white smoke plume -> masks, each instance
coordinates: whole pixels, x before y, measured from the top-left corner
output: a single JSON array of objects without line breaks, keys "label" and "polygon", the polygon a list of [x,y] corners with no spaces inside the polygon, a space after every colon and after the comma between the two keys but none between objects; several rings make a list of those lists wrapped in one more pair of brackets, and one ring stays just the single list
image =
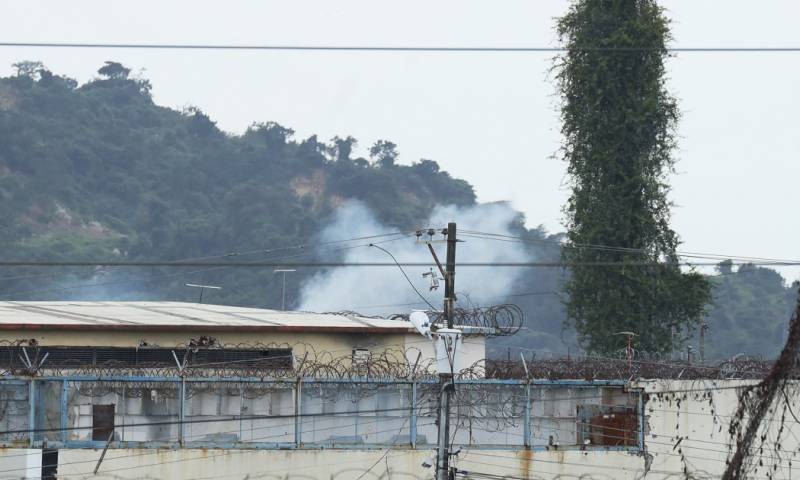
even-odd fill
[{"label": "white smoke plume", "polygon": [[[323,271],[309,278],[301,287],[299,309],[307,311],[328,311],[353,310],[368,314],[406,313],[415,308],[428,308],[407,282],[399,268],[393,267],[342,267]],[[521,269],[512,267],[468,267],[456,268],[456,289],[459,307],[484,306],[501,301],[512,292]],[[439,231],[451,221],[456,222],[459,232],[468,230],[513,235],[509,227],[521,218],[507,203],[492,203],[465,208],[450,206],[439,206],[433,210],[425,227],[432,226],[438,229],[435,239],[443,239]],[[351,201],[340,207],[329,226],[322,233],[321,242],[392,232],[392,228],[380,224],[368,208],[358,202]],[[456,261],[461,262],[523,262],[533,260],[522,244],[459,236]],[[414,235],[398,239],[376,238],[375,242],[393,254],[399,262],[430,262],[432,258],[426,244],[416,242]],[[425,267],[403,267],[414,285],[437,309],[441,309],[444,290],[444,281],[436,291],[430,291],[431,279],[421,276],[430,270]],[[388,255],[376,248],[365,246],[347,250],[337,258],[346,262],[393,262]],[[445,243],[433,244],[441,262],[445,261]]]}]

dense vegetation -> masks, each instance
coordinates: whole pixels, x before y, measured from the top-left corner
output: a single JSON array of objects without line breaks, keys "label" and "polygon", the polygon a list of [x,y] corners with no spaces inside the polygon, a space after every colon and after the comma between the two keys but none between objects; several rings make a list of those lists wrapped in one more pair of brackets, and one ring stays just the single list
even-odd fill
[{"label": "dense vegetation", "polygon": [[[100,70],[101,77],[79,86],[74,80],[55,75],[36,63],[17,64],[19,75],[0,80],[0,135],[3,147],[0,153],[0,213],[5,221],[0,224],[0,244],[5,258],[68,259],[106,258],[147,259],[179,259],[310,243],[331,211],[345,199],[358,199],[368,204],[385,225],[407,227],[424,218],[435,204],[471,205],[476,199],[469,183],[453,178],[432,160],[421,160],[408,167],[395,164],[397,149],[391,142],[377,142],[371,160],[349,156],[356,140],[337,138],[329,145],[313,137],[295,141],[292,130],[271,122],[255,124],[239,137],[221,132],[211,119],[194,107],[181,112],[153,104],[148,80],[130,78],[127,68],[111,62]],[[242,277],[235,285],[219,294],[218,301],[263,304],[276,300],[266,275],[240,270],[221,274]],[[6,292],[42,289],[42,278],[15,281],[15,289],[3,288]],[[158,288],[163,297],[176,297],[178,291],[161,281]],[[185,278],[179,278],[172,287],[181,286]]]},{"label": "dense vegetation", "polygon": [[729,262],[723,262],[718,268],[717,275],[712,278],[713,290],[713,298],[706,321],[709,328],[706,335],[706,356],[711,359],[728,358],[739,354],[750,355],[758,355],[768,358],[774,358],[780,351],[786,340],[790,315],[797,299],[799,284],[787,285],[781,275],[774,270],[747,264],[735,269],[731,267]]},{"label": "dense vegetation", "polygon": [[[314,137],[296,140],[291,129],[272,123],[256,123],[242,135],[224,134],[200,109],[173,110],[153,104],[148,81],[131,77],[127,68],[113,62],[102,67],[98,78],[83,85],[48,71],[40,63],[18,63],[19,74],[0,81],[0,259],[78,260],[101,259],[140,260],[172,260],[259,250],[255,255],[228,259],[263,260],[298,254],[293,250],[268,253],[265,249],[316,242],[316,233],[328,222],[331,212],[346,199],[360,199],[372,209],[382,223],[399,228],[416,227],[436,204],[474,205],[476,196],[468,182],[450,177],[432,160],[421,160],[409,166],[397,164],[398,146],[385,140],[371,146],[369,159],[352,157],[356,140],[349,137],[323,142]],[[23,269],[19,268],[0,271],[0,300],[73,299],[196,300],[198,292],[183,286],[187,282],[223,285],[222,291],[205,292],[209,302],[276,308],[280,305],[280,278],[268,269]],[[767,269],[748,268],[717,278],[707,343],[708,356],[728,356],[738,353],[773,354],[787,322],[792,294],[775,272]],[[526,311],[527,327],[515,337],[500,339],[491,345],[493,354],[506,355],[507,349],[518,359],[519,348],[563,352],[576,336],[572,330],[562,330],[565,317],[562,288],[566,273],[557,269],[527,269],[507,301],[519,304]],[[520,222],[514,232],[533,240],[525,246],[540,261],[558,261],[560,235],[549,235],[541,229],[525,230]],[[313,269],[287,276],[287,306],[294,306],[298,285]]]},{"label": "dense vegetation", "polygon": [[[679,115],[675,99],[666,91],[664,62],[667,56],[668,21],[654,0],[577,0],[557,23],[558,34],[567,49],[555,68],[562,101],[562,154],[567,163],[572,192],[565,209],[567,220],[567,248],[562,252],[565,260],[576,264],[566,284],[568,317],[574,326],[585,349],[606,354],[618,349],[621,331],[636,332],[640,348],[652,352],[670,352],[681,346],[680,332],[701,320],[710,295],[710,285],[701,274],[682,272],[676,250],[680,240],[669,225],[670,209],[667,176],[672,170],[675,128]],[[623,266],[599,268],[596,264],[610,263]]]}]

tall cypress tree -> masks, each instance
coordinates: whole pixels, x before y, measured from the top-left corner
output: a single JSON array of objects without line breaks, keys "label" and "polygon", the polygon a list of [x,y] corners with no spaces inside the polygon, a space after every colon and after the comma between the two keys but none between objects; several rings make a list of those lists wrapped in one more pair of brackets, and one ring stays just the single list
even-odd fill
[{"label": "tall cypress tree", "polygon": [[[676,102],[666,89],[664,64],[669,54],[666,44],[670,38],[669,20],[654,0],[577,0],[557,23],[557,32],[566,50],[555,65],[562,105],[562,156],[567,161],[572,193],[565,207],[568,234],[563,259],[574,264],[565,288],[568,294],[567,313],[587,351],[606,353],[623,348],[626,340],[616,333],[633,330],[639,350],[668,353],[681,345],[686,329],[701,318],[710,296],[710,284],[701,274],[682,272],[676,250],[680,240],[669,224],[670,210],[668,174],[673,173],[676,123],[680,117]],[[620,264],[600,267],[596,262]]]}]

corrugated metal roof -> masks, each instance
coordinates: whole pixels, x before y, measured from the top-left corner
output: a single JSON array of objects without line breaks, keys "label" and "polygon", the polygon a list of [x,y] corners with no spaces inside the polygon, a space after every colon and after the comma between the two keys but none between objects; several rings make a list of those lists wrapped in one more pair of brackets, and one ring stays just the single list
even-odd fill
[{"label": "corrugated metal roof", "polygon": [[6,301],[0,303],[0,329],[106,329],[110,327],[125,330],[159,330],[164,331],[189,329],[193,330],[262,331],[326,331],[380,333],[402,333],[413,331],[411,324],[407,321],[370,318],[340,314],[285,311],[206,304],[175,302],[116,302],[42,301],[22,302]]}]

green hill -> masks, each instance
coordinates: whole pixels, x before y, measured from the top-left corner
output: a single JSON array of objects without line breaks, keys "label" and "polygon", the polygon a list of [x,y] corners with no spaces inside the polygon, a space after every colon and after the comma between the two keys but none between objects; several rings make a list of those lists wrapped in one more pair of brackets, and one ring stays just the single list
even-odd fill
[{"label": "green hill", "polygon": [[[292,130],[274,123],[253,124],[242,136],[223,133],[200,109],[177,111],[153,104],[149,81],[130,78],[126,68],[112,63],[103,68],[101,77],[82,85],[69,78],[58,76],[35,64],[22,64],[18,76],[0,79],[0,216],[0,241],[5,259],[79,259],[102,258],[170,260],[309,243],[336,205],[350,198],[365,202],[385,225],[408,227],[423,219],[435,204],[471,205],[476,202],[472,186],[441,171],[435,161],[421,160],[408,167],[396,164],[396,148],[389,142],[376,143],[372,160],[350,157],[354,139],[336,139],[328,145],[315,138],[294,139]],[[276,300],[270,276],[240,270],[223,274],[237,277],[234,287],[219,293],[216,301],[265,305]],[[15,280],[13,286],[2,284],[4,299],[14,292],[39,291],[31,297],[86,297],[86,292],[43,293],[46,288],[60,285],[70,278],[87,278],[87,272],[74,270],[49,283],[46,276]],[[158,282],[157,289],[163,298],[186,295],[182,277],[171,282]],[[136,272],[139,277],[155,279],[169,272]],[[43,272],[15,270],[16,276]],[[137,296],[134,288],[126,284],[127,295]]]},{"label": "green hill", "polygon": [[739,354],[758,355],[768,358],[774,358],[780,351],[787,338],[789,320],[796,302],[798,291],[798,284],[788,285],[780,274],[772,269],[743,264],[735,272],[726,261],[718,267],[718,276],[712,278],[713,290],[713,298],[706,321],[709,327],[706,337],[708,358],[728,358]]}]

